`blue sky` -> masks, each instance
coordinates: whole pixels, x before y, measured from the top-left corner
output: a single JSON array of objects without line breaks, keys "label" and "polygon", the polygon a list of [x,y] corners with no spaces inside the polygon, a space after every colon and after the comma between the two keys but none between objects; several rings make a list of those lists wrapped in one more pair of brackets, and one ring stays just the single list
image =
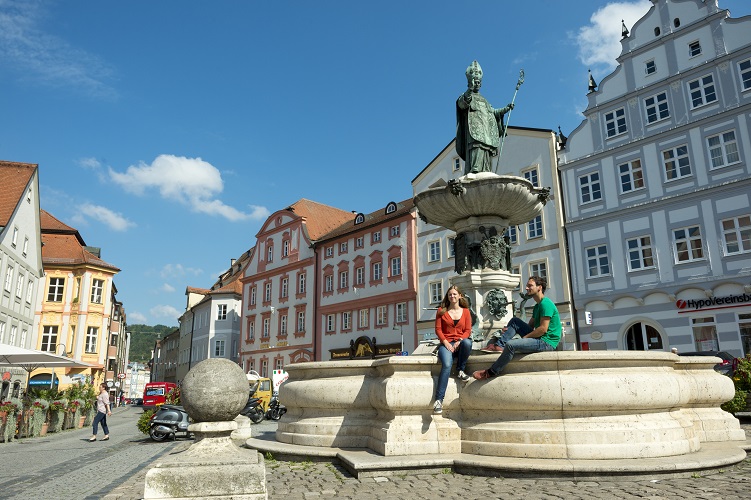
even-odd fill
[{"label": "blue sky", "polygon": [[[0,159],[40,164],[41,207],[79,230],[88,245],[102,247],[102,258],[122,269],[115,280],[130,323],[175,325],[185,306],[185,286],[209,287],[233,259],[249,248],[265,217],[303,197],[344,209],[367,213],[412,195],[410,182],[454,136],[454,99],[467,88],[463,71],[476,58],[484,69],[483,94],[498,108],[510,101],[521,68],[526,72],[510,125],[562,130],[567,136],[581,121],[580,111],[586,107],[587,69],[591,68],[598,82],[613,69],[620,49],[620,18],[630,26],[651,7],[650,0],[616,2],[547,0],[454,2],[441,0],[363,2],[343,1],[104,1],[0,0]],[[747,0],[719,0],[737,18],[751,13]]]}]

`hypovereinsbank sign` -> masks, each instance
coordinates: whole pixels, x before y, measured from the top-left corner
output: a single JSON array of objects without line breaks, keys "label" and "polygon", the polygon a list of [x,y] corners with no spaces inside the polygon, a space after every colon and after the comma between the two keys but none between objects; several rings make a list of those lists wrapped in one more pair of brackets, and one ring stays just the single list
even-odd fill
[{"label": "hypovereinsbank sign", "polygon": [[703,299],[681,299],[676,301],[676,306],[679,310],[678,313],[694,312],[692,311],[719,309],[737,307],[751,304],[751,295],[744,293],[740,294],[718,297],[711,297]]}]

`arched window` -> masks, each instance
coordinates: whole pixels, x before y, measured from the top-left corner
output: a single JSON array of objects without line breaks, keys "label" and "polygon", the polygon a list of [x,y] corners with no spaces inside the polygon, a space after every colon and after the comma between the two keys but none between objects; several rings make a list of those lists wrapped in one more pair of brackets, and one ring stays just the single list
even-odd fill
[{"label": "arched window", "polygon": [[646,324],[638,322],[629,327],[625,334],[625,345],[628,350],[664,350],[663,345],[662,336],[656,328]]}]

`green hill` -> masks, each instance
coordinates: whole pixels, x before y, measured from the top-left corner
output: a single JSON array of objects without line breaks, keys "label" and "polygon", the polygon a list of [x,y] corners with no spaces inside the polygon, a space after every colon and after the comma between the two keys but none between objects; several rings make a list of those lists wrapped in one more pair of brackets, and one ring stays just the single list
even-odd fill
[{"label": "green hill", "polygon": [[173,326],[157,325],[153,326],[140,324],[128,325],[127,329],[131,334],[129,362],[147,363],[151,358],[151,351],[153,350],[156,340],[162,338],[177,329],[177,326]]}]

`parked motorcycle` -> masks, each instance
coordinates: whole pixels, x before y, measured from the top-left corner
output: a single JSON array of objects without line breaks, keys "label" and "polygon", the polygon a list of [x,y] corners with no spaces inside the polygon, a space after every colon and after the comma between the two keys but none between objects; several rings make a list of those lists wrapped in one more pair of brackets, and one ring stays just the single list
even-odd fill
[{"label": "parked motorcycle", "polygon": [[266,418],[277,421],[287,412],[287,408],[279,402],[279,400],[277,397],[273,397],[270,402],[268,409],[266,413]]},{"label": "parked motorcycle", "polygon": [[240,415],[246,416],[254,423],[260,423],[265,417],[265,413],[262,406],[261,399],[250,396],[243,410],[241,410]]},{"label": "parked motorcycle", "polygon": [[164,404],[158,408],[150,420],[150,426],[149,435],[155,441],[160,442],[171,436],[174,440],[176,437],[177,433],[185,433],[186,438],[190,436],[188,429],[189,422],[188,415],[184,408],[180,406]]}]

